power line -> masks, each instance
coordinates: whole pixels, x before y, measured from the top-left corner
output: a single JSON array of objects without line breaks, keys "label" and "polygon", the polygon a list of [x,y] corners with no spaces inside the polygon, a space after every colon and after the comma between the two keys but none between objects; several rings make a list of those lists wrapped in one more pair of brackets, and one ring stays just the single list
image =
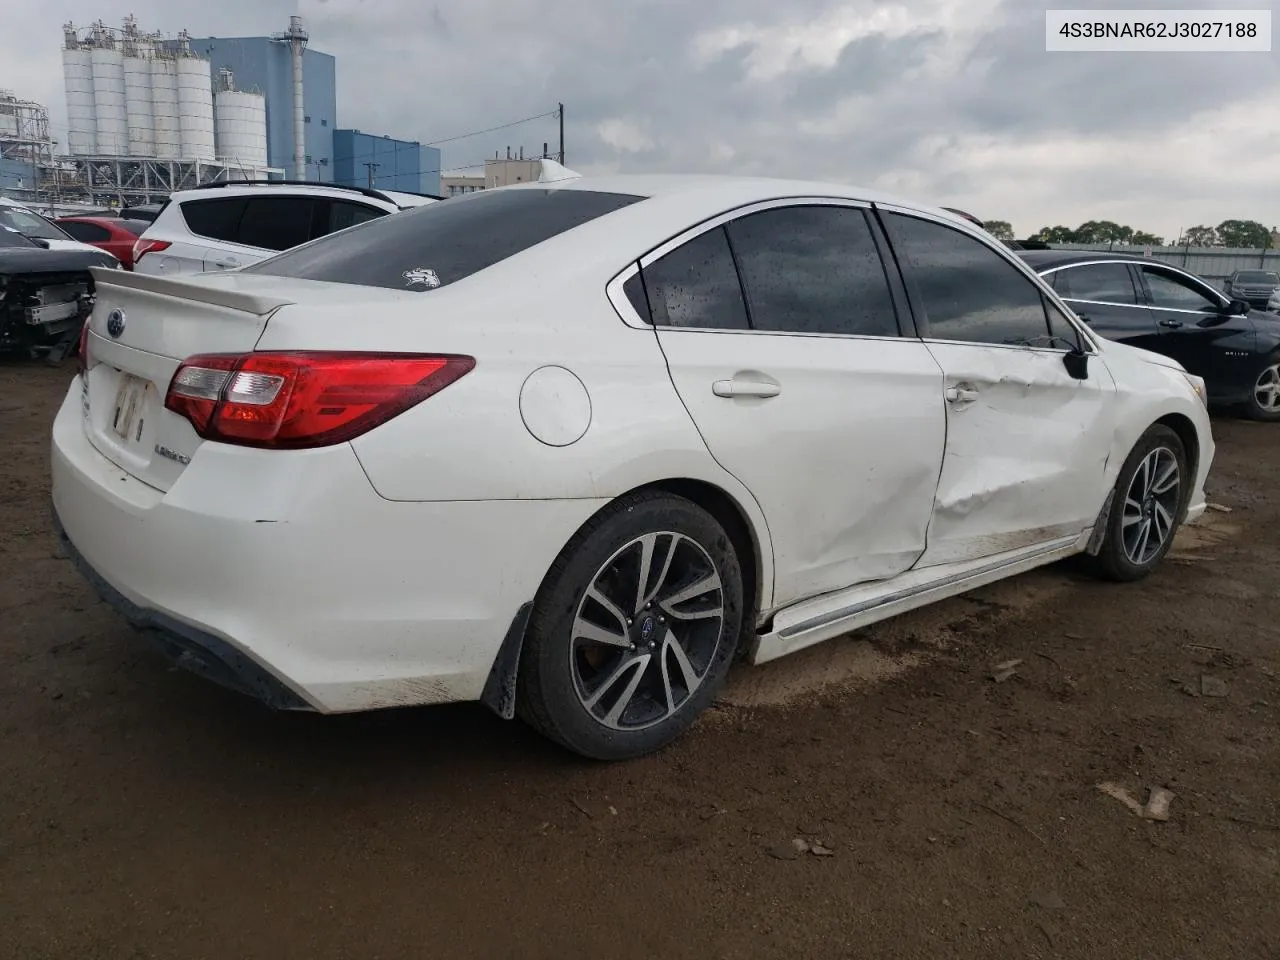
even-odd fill
[{"label": "power line", "polygon": [[463,134],[424,143],[423,146],[437,146],[441,144],[489,133],[530,122],[535,120],[553,117],[558,115],[559,109],[557,109],[529,117],[492,127]]}]

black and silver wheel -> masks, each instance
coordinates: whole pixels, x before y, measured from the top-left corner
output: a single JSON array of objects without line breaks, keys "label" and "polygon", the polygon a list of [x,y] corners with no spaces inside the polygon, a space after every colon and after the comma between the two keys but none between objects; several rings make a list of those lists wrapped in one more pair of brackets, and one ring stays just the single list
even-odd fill
[{"label": "black and silver wheel", "polygon": [[1250,399],[1247,404],[1246,411],[1251,418],[1264,421],[1273,421],[1280,420],[1280,355],[1274,355],[1267,359],[1267,364],[1262,370],[1255,381]]},{"label": "black and silver wheel", "polygon": [[1188,473],[1186,452],[1181,440],[1173,430],[1162,425],[1154,425],[1143,435],[1123,465],[1118,478],[1105,536],[1095,562],[1098,571],[1108,578],[1121,581],[1134,581],[1149,574],[1169,550],[1180,521],[1186,493],[1192,480]]},{"label": "black and silver wheel", "polygon": [[727,534],[715,519],[687,499],[648,492],[617,503],[588,524],[561,553],[539,593],[523,647],[518,682],[518,708],[522,717],[539,731],[576,752],[597,759],[628,759],[656,750],[680,735],[709,703],[723,682],[738,642],[743,613],[740,564]]}]

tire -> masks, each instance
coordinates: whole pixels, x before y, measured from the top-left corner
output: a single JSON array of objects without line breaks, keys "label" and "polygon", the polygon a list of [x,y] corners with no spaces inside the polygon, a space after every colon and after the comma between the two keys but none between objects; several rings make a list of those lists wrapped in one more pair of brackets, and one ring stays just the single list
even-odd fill
[{"label": "tire", "polygon": [[1272,354],[1268,358],[1256,378],[1249,397],[1244,406],[1245,415],[1254,420],[1269,422],[1280,421],[1280,354]]},{"label": "tire", "polygon": [[[1090,568],[1099,576],[1118,582],[1132,582],[1146,577],[1167,554],[1179,526],[1191,483],[1185,447],[1176,433],[1165,425],[1155,424],[1144,433],[1123,464],[1118,476],[1106,530],[1098,554],[1088,559]],[[1162,480],[1170,464],[1177,467],[1171,488]],[[1150,534],[1163,535],[1152,549]],[[1148,540],[1141,543],[1141,530],[1148,529]]]},{"label": "tire", "polygon": [[[723,684],[738,644],[743,620],[742,568],[728,534],[711,515],[685,498],[655,491],[631,495],[615,502],[587,523],[561,551],[538,592],[522,649],[517,684],[517,712],[527,724],[568,749],[589,758],[603,760],[631,759],[656,751],[680,736],[709,704]],[[640,590],[640,574],[647,549],[650,556],[646,589]]]}]

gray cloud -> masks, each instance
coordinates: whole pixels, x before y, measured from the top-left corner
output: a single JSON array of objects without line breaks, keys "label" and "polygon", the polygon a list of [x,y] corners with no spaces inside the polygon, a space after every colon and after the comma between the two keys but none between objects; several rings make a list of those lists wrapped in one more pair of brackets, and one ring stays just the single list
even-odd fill
[{"label": "gray cloud", "polygon": [[[143,23],[174,31],[185,25],[196,34],[249,35],[280,29],[292,11],[305,15],[314,47],[336,55],[342,124],[428,142],[566,106],[568,161],[583,171],[714,171],[822,178],[867,184],[1013,221],[1018,230],[1106,217],[1167,234],[1188,223],[1242,216],[1280,223],[1280,196],[1265,158],[1280,153],[1280,131],[1266,121],[1280,92],[1280,62],[1271,54],[1051,54],[1044,51],[1044,12],[1049,0],[791,0],[645,0],[439,0],[426,7],[403,0],[300,0],[238,0],[178,14],[158,0],[60,0],[9,14],[0,43],[0,84],[48,103],[58,120],[64,113],[58,45],[62,20],[115,19],[134,11]],[[476,163],[509,145],[534,150],[556,139],[556,120],[543,120],[442,145],[446,167]],[[1233,8],[1238,0],[1160,0],[1160,6]],[[1106,8],[1105,3],[1076,0],[1068,6]]]}]

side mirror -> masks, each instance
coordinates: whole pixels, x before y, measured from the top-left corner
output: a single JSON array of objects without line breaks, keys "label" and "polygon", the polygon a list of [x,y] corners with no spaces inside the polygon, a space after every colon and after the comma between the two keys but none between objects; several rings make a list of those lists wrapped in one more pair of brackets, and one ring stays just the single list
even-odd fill
[{"label": "side mirror", "polygon": [[1076,380],[1083,380],[1088,379],[1088,372],[1089,354],[1079,349],[1073,349],[1063,355],[1063,363],[1069,375]]},{"label": "side mirror", "polygon": [[50,244],[48,240],[37,238],[29,238],[33,244],[44,249],[50,249]]},{"label": "side mirror", "polygon": [[1251,305],[1248,301],[1236,298],[1233,298],[1230,303],[1228,311],[1230,315],[1237,316],[1247,315],[1251,309]]}]

